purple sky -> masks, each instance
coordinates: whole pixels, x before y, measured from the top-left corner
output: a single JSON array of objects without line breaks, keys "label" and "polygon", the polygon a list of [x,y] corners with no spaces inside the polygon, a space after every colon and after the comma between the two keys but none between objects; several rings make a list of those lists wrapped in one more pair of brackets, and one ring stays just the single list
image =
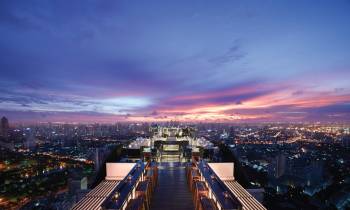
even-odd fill
[{"label": "purple sky", "polygon": [[13,122],[44,122],[48,121],[73,122],[158,121],[170,120],[191,121],[259,121],[350,121],[350,1],[260,1],[144,1],[140,2],[126,1],[95,1],[89,0],[67,1],[26,1],[2,0],[0,7],[0,115],[5,115]]}]

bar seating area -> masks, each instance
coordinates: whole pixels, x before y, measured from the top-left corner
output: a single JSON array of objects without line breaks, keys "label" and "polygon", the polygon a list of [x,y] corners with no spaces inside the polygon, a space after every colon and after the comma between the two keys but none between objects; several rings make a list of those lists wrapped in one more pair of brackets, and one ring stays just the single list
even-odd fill
[{"label": "bar seating area", "polygon": [[207,163],[206,161],[202,160],[197,161],[194,160],[186,166],[187,174],[187,178],[192,194],[195,210],[217,210],[215,209],[223,210],[227,209],[234,210],[232,209],[243,210],[265,210],[267,209],[236,181],[234,177],[234,167],[233,163]]},{"label": "bar seating area", "polygon": [[[180,164],[168,163],[161,163],[158,170],[158,163],[153,161],[144,162],[140,161],[133,163],[106,163],[106,179],[93,189],[80,200],[72,209],[79,210],[91,209],[102,210],[126,210],[176,209],[215,210],[265,210],[267,209],[234,179],[234,167],[233,163],[208,163],[202,159],[193,158],[192,162]],[[160,174],[158,187],[158,174]]]},{"label": "bar seating area", "polygon": [[126,209],[131,210],[149,210],[150,208],[150,204],[152,196],[152,195],[157,184],[158,174],[158,168],[156,163],[154,162],[150,162],[146,167],[144,176],[144,180],[139,182],[136,187],[135,190],[135,197],[130,200],[127,205]]},{"label": "bar seating area", "polygon": [[200,160],[192,159],[193,161],[186,166],[188,184],[190,189],[192,193],[193,202],[196,210],[200,210],[235,209],[241,209],[241,206],[237,199],[230,193],[228,188],[225,185],[209,166],[205,162]]},{"label": "bar seating area", "polygon": [[130,200],[128,203],[127,207],[125,208],[128,210],[147,210],[146,206],[144,205],[146,205],[144,201],[144,197],[140,196]]},{"label": "bar seating area", "polygon": [[202,210],[217,210],[217,208],[213,199],[211,199],[207,196],[201,196],[200,199],[200,205],[195,209]]},{"label": "bar seating area", "polygon": [[194,192],[196,182],[199,181],[200,181],[200,174],[198,169],[191,169],[190,173],[189,174],[189,188],[191,192]]},{"label": "bar seating area", "polygon": [[202,201],[204,198],[208,198],[209,194],[209,190],[204,181],[196,181],[193,193],[193,198],[195,209],[202,209],[199,207],[202,207]]},{"label": "bar seating area", "polygon": [[215,210],[217,209],[213,199],[209,198],[209,189],[206,184],[206,182],[202,180],[200,172],[195,162],[194,161],[186,165],[186,174],[188,182],[189,189],[191,192],[195,210]]},{"label": "bar seating area", "polygon": [[158,174],[158,167],[156,162],[152,162],[147,166],[146,171],[146,180],[148,180],[150,184],[151,190],[153,193],[156,186],[157,186]]}]

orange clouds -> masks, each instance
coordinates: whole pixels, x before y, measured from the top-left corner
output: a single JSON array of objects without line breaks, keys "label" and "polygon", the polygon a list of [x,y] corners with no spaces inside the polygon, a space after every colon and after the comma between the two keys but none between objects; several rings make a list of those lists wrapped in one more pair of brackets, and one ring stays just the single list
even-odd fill
[{"label": "orange clouds", "polygon": [[[261,95],[254,95],[254,91],[257,90],[256,87],[246,87],[218,92],[206,93],[184,96],[178,96],[168,101],[181,100],[184,105],[164,106],[159,106],[157,110],[157,116],[130,117],[131,120],[148,121],[167,121],[171,120],[184,121],[213,121],[217,122],[255,120],[277,120],[282,118],[286,120],[303,120],[311,110],[323,107],[346,103],[350,101],[350,94],[345,94],[341,95],[334,92],[319,92],[312,90],[307,90],[299,91],[295,88],[276,89]],[[224,97],[233,98],[241,96],[247,94],[254,96],[243,100],[239,103],[227,101],[214,103],[216,98]],[[200,103],[191,104],[192,101],[200,100]]]}]

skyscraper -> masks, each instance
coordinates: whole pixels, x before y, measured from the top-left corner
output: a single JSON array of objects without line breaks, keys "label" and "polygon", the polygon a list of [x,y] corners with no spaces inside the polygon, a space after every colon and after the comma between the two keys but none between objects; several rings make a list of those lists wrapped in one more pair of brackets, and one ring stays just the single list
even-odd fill
[{"label": "skyscraper", "polygon": [[276,178],[278,178],[282,176],[285,172],[286,168],[286,158],[284,154],[279,154],[276,158],[276,175],[275,173]]},{"label": "skyscraper", "polygon": [[100,169],[101,165],[101,160],[100,155],[101,151],[100,153],[99,148],[95,148],[94,159],[94,163],[95,171],[98,171]]},{"label": "skyscraper", "polygon": [[9,126],[9,122],[7,118],[6,117],[2,117],[1,120],[0,135],[4,137],[8,137]]},{"label": "skyscraper", "polygon": [[350,147],[350,135],[345,135],[347,136],[343,136],[341,140],[342,141],[342,145],[345,147]]},{"label": "skyscraper", "polygon": [[36,145],[34,131],[30,128],[26,128],[25,132],[26,138],[25,143],[25,147],[30,150],[34,149]]}]

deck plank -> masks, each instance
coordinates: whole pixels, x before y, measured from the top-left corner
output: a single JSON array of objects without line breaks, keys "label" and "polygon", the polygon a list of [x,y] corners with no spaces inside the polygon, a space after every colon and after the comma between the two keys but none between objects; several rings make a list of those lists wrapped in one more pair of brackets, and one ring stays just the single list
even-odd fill
[{"label": "deck plank", "polygon": [[186,174],[184,165],[180,163],[171,163],[173,162],[168,163],[164,162],[159,164],[159,170],[158,185],[154,193],[151,203],[151,210],[193,210],[194,208],[191,192],[189,191],[185,174]]}]

